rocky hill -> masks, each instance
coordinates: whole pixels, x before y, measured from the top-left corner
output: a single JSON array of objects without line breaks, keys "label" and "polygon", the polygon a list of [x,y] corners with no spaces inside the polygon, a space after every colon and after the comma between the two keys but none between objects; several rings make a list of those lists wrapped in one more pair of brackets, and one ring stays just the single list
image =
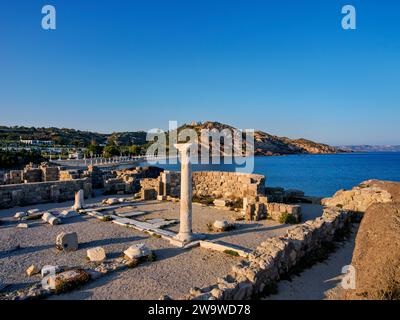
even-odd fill
[{"label": "rocky hill", "polygon": [[51,127],[49,128],[43,128],[16,126],[12,127],[0,126],[0,141],[19,141],[20,139],[29,140],[51,140],[60,145],[68,145],[85,146],[89,144],[95,140],[98,144],[105,143],[109,135],[87,131],[83,131],[72,129]]},{"label": "rocky hill", "polygon": [[[93,140],[98,144],[104,144],[112,142],[120,146],[140,145],[141,146],[147,144],[146,137],[146,132],[142,131],[124,132],[118,132],[107,134],[63,128],[46,128],[24,127],[20,126],[10,127],[0,126],[0,141],[19,141],[19,139],[50,140],[54,141],[58,145],[73,145],[81,147],[88,146]],[[278,155],[301,154],[325,154],[343,152],[343,150],[323,144],[304,139],[290,139],[286,137],[280,137],[272,135],[262,131],[255,131],[254,135],[255,141],[254,151],[256,155]],[[186,128],[190,128],[195,129],[198,133],[203,129],[223,131],[224,129],[233,130],[233,127],[218,122],[207,121],[203,123],[194,123],[181,126],[178,130],[179,132]],[[243,134],[243,142],[244,150],[246,149],[245,138]]]},{"label": "rocky hill", "polygon": [[[285,137],[280,137],[272,135],[262,131],[254,131],[254,140],[255,144],[254,147],[255,155],[279,155],[302,154],[331,154],[341,152],[349,152],[324,144],[318,143],[305,139],[292,139]],[[206,129],[210,130],[215,129],[221,132],[222,130],[226,129],[233,130],[234,127],[217,122],[207,121],[203,123],[193,123],[189,125],[185,125],[179,128],[178,127],[178,132],[187,128],[191,128],[195,130],[199,133],[202,129]],[[242,140],[245,141],[245,135]],[[245,148],[245,143],[243,142]]]}]

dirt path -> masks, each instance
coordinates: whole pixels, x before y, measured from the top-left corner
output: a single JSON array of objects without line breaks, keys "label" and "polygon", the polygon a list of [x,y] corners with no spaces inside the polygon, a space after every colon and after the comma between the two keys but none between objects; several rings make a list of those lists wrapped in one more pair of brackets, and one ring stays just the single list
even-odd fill
[{"label": "dirt path", "polygon": [[340,299],[342,289],[341,284],[341,280],[343,276],[341,272],[343,266],[351,264],[352,255],[354,250],[355,239],[357,228],[354,227],[353,232],[349,240],[343,243],[339,244],[339,248],[335,252],[330,255],[329,259],[322,263],[316,264],[311,268],[304,271],[298,276],[294,276],[292,281],[280,281],[278,284],[278,294],[272,295],[266,298],[268,300],[318,300],[327,299],[336,300]]}]

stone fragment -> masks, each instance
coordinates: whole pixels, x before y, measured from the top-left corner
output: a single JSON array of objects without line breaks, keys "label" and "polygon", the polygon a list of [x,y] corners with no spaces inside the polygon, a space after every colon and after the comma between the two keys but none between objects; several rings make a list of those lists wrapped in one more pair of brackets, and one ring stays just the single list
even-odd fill
[{"label": "stone fragment", "polygon": [[29,226],[29,225],[25,223],[21,223],[17,225],[17,228],[28,228]]},{"label": "stone fragment", "polygon": [[56,240],[56,247],[58,250],[67,251],[76,251],[78,248],[78,237],[76,232],[68,233],[61,232],[57,237]]},{"label": "stone fragment", "polygon": [[126,251],[125,249],[124,253],[129,259],[138,259],[142,257],[151,255],[152,251],[146,247],[145,246],[142,242],[141,244],[137,244],[130,246]]},{"label": "stone fragment", "polygon": [[222,290],[218,288],[215,288],[210,291],[212,292],[210,292],[213,297],[217,299],[221,299],[223,296],[223,290]]},{"label": "stone fragment", "polygon": [[42,278],[46,277],[47,275],[54,274],[58,273],[62,271],[62,269],[60,266],[44,265],[41,270],[41,274]]},{"label": "stone fragment", "polygon": [[19,219],[23,218],[24,217],[28,216],[29,215],[25,212],[17,212],[14,216],[14,218]]},{"label": "stone fragment", "polygon": [[87,255],[88,259],[92,262],[100,262],[106,259],[106,253],[103,247],[96,247],[87,250]]},{"label": "stone fragment", "polygon": [[226,202],[225,200],[221,199],[216,199],[213,201],[214,205],[214,206],[219,207],[225,207],[227,203]]},{"label": "stone fragment", "polygon": [[86,283],[90,280],[90,274],[82,269],[75,269],[71,270],[65,271],[58,274],[52,275],[47,276],[42,282],[44,289],[55,291],[57,294],[69,291]]},{"label": "stone fragment", "polygon": [[158,195],[157,198],[158,201],[164,201],[168,198],[166,196],[162,195]]},{"label": "stone fragment", "polygon": [[35,265],[31,265],[26,271],[26,272],[28,276],[29,277],[30,277],[36,274],[40,273],[40,271]]},{"label": "stone fragment", "polygon": [[223,231],[227,230],[233,226],[232,224],[225,220],[216,220],[213,224],[213,226],[214,230],[219,231]]},{"label": "stone fragment", "polygon": [[60,213],[60,217],[63,218],[70,218],[78,216],[78,213],[74,210],[64,210]]},{"label": "stone fragment", "polygon": [[56,225],[61,223],[61,220],[53,215],[49,212],[45,212],[42,217],[42,220],[52,225]]},{"label": "stone fragment", "polygon": [[40,210],[38,209],[31,209],[27,211],[28,215],[30,215],[40,212]]}]

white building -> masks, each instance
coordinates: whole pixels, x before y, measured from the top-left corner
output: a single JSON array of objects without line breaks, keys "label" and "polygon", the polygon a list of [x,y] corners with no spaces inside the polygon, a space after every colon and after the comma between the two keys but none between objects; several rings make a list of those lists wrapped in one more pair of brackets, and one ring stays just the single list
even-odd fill
[{"label": "white building", "polygon": [[20,139],[20,142],[29,145],[53,145],[54,143],[53,141],[49,140],[26,140]]}]

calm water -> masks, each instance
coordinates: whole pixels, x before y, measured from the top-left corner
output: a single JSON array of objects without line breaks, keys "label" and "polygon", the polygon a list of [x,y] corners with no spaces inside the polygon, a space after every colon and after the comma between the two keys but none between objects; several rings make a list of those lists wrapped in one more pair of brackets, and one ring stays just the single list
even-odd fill
[{"label": "calm water", "polygon": [[[307,195],[322,196],[330,196],[340,189],[349,189],[365,180],[372,179],[376,179],[400,181],[400,153],[354,153],[350,154],[320,155],[296,155],[286,156],[256,157],[254,173],[262,174],[266,176],[266,185],[274,187],[278,186],[286,188],[294,188],[303,190]],[[228,171],[235,171],[234,165],[195,165],[193,169],[195,171],[203,170]],[[159,165],[167,170],[179,170],[179,165],[170,165]]]}]

